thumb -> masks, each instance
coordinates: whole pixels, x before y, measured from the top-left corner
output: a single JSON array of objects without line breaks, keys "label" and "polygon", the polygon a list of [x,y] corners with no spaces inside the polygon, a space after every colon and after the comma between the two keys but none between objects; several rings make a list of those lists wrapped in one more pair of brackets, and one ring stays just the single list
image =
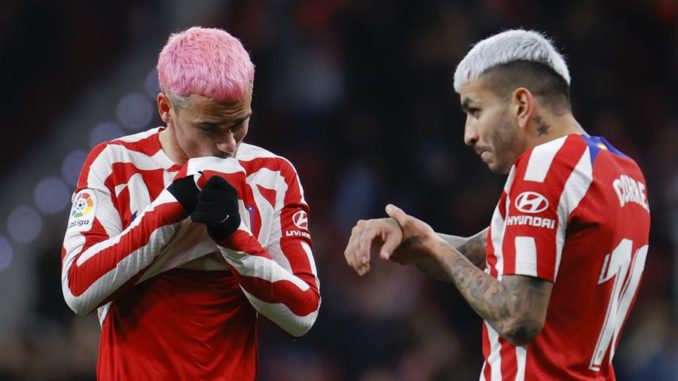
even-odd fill
[{"label": "thumb", "polygon": [[386,212],[388,216],[394,219],[401,226],[403,225],[407,216],[403,210],[396,206],[392,204],[388,204],[385,209]]}]

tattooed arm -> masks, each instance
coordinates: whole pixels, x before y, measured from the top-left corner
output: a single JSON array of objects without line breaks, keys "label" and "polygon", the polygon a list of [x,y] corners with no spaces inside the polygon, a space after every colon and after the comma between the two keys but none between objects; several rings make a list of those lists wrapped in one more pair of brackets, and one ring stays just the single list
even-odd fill
[{"label": "tattooed arm", "polygon": [[486,228],[474,235],[469,237],[462,237],[438,233],[439,237],[446,241],[449,245],[453,247],[468,259],[472,263],[477,267],[483,269],[485,265],[487,241],[487,236],[489,228]]},{"label": "tattooed arm", "polygon": [[[503,337],[513,344],[518,346],[527,344],[543,328],[553,283],[528,276],[506,276],[500,281],[481,270],[448,242],[440,237],[425,223],[404,213],[400,208],[389,205],[386,212],[398,222],[409,245],[422,252],[426,252],[442,269],[472,308]],[[382,257],[389,257],[382,252]]]}]

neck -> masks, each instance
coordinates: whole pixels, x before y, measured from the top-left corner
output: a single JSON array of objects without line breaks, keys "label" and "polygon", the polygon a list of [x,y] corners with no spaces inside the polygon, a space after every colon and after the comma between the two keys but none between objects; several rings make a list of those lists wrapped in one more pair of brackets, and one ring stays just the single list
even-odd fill
[{"label": "neck", "polygon": [[172,126],[169,125],[159,133],[159,139],[161,147],[165,154],[176,164],[183,165],[188,159],[176,140],[176,137],[173,130]]},{"label": "neck", "polygon": [[532,147],[570,134],[575,134],[588,135],[571,113],[566,113],[559,116],[549,115],[545,116],[535,115],[532,119],[533,124],[532,133],[530,137],[533,143]]}]

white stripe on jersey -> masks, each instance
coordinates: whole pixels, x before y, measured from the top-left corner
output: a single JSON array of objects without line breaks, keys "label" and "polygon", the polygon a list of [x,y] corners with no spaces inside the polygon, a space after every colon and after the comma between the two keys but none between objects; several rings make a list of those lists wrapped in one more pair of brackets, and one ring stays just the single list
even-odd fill
[{"label": "white stripe on jersey", "polygon": [[501,354],[500,356],[501,345],[498,334],[491,325],[484,321],[483,323],[486,327],[489,341],[490,345],[490,353],[487,359],[491,368],[491,377],[490,381],[502,381],[501,366]]},{"label": "white stripe on jersey", "polygon": [[219,247],[220,251],[227,262],[235,268],[238,273],[244,276],[262,279],[268,282],[273,283],[284,280],[292,283],[304,292],[308,290],[310,286],[299,278],[284,269],[274,261],[265,257],[257,256],[223,247]]},{"label": "white stripe on jersey", "polygon": [[[267,150],[257,146],[245,143],[241,143],[241,145],[236,156],[237,159],[243,161],[250,161],[254,159],[265,158],[274,158],[282,160],[286,162],[290,167],[296,171],[294,166],[289,160],[284,157],[275,154]],[[302,185],[299,182],[299,192],[301,197],[301,201],[306,204],[306,202]]]},{"label": "white stripe on jersey", "polygon": [[305,253],[306,253],[308,262],[309,262],[312,274],[317,277],[317,271],[315,263],[313,258],[312,251],[309,245],[305,242],[301,242],[301,246]]},{"label": "white stripe on jersey", "polygon": [[484,363],[483,361],[483,366],[482,366],[480,374],[479,381],[487,381],[485,377],[485,371],[487,364],[486,360]]},{"label": "white stripe on jersey", "polygon": [[134,134],[121,137],[113,140],[113,142],[118,141],[126,142],[131,143],[137,142],[145,139],[159,132],[162,127],[157,127],[151,129]]},{"label": "white stripe on jersey", "polygon": [[537,260],[536,243],[534,237],[516,236],[515,241],[516,262],[515,264],[516,268],[515,271],[519,274],[537,277]]},{"label": "white stripe on jersey", "polygon": [[[168,158],[162,150],[158,150],[153,156],[146,155],[137,151],[133,151],[122,145],[116,144],[108,144],[97,157],[90,166],[90,170],[88,175],[87,184],[104,184],[113,171],[113,163],[128,163],[133,164],[138,170],[145,170],[166,169],[170,168],[173,164]],[[95,175],[98,179],[94,179]],[[109,153],[104,151],[111,151]]]},{"label": "white stripe on jersey", "polygon": [[236,155],[236,159],[244,161],[250,161],[254,159],[261,158],[278,158],[285,159],[261,147],[246,143],[241,143],[239,147]]},{"label": "white stripe on jersey", "polygon": [[[119,243],[124,234],[120,234],[110,239],[100,242],[90,247],[78,257],[76,265],[80,267],[84,263],[103,250],[104,250]],[[176,202],[175,198],[167,191],[163,190],[153,203],[148,205],[144,211],[145,214],[153,210],[158,206],[167,203]],[[124,231],[123,233],[128,231],[139,225],[143,218],[136,218]],[[64,263],[79,253],[76,251],[72,251],[64,260]]]},{"label": "white stripe on jersey", "polygon": [[587,193],[592,181],[592,166],[589,148],[587,146],[571,174],[564,185],[564,190],[559,200],[558,207],[558,229],[556,235],[556,259],[554,279],[557,279],[558,272],[562,254],[562,249],[564,244],[567,225],[567,220],[574,209],[576,208]]},{"label": "white stripe on jersey", "polygon": [[515,346],[516,353],[517,367],[516,381],[524,381],[525,377],[526,366],[527,350],[527,346]]},{"label": "white stripe on jersey", "polygon": [[134,197],[130,197],[129,208],[130,213],[138,213],[143,210],[144,210],[147,205],[151,204],[151,199],[146,185],[144,182],[143,176],[139,173],[136,173],[130,177],[127,183],[127,187],[130,195],[134,195]]},{"label": "white stripe on jersey", "polygon": [[524,180],[528,181],[543,182],[547,174],[556,155],[568,137],[566,136],[534,147],[529,159],[524,176]]},{"label": "white stripe on jersey", "polygon": [[502,241],[506,226],[498,208],[496,208],[491,222],[492,236],[492,245],[494,250],[493,254],[496,258],[496,262],[494,267],[497,272],[497,279],[501,282],[503,271],[503,260]]},{"label": "white stripe on jersey", "polygon": [[[287,270],[291,270],[291,266],[287,258],[282,251],[280,244],[280,240],[282,236],[281,216],[280,211],[282,211],[284,204],[284,198],[288,190],[288,186],[280,171],[273,171],[267,168],[262,168],[246,177],[249,184],[256,185],[251,187],[261,216],[261,224],[259,241],[271,255],[275,261]],[[258,186],[276,191],[275,205],[271,206],[261,193]],[[274,214],[277,209],[279,212]]]},{"label": "white stripe on jersey", "polygon": [[240,286],[241,289],[247,298],[257,311],[277,324],[288,333],[295,337],[299,337],[305,334],[313,325],[319,312],[320,300],[317,308],[311,313],[302,317],[295,315],[284,303],[268,303],[259,299]]},{"label": "white stripe on jersey", "polygon": [[[75,311],[80,311],[88,313],[105,299],[110,296],[112,290],[117,290],[127,282],[142,269],[146,267],[152,262],[155,257],[155,253],[159,250],[159,244],[166,241],[174,232],[172,225],[166,225],[155,230],[150,236],[147,244],[139,248],[117,263],[116,266],[92,283],[81,295],[77,296],[73,295],[68,286],[68,281],[69,270],[73,265],[74,255],[70,255],[64,259],[62,270],[62,287],[65,300],[70,307]],[[100,248],[93,250],[97,245],[95,245],[82,255],[89,254],[90,258],[100,250]],[[78,260],[78,265],[85,261]]]}]

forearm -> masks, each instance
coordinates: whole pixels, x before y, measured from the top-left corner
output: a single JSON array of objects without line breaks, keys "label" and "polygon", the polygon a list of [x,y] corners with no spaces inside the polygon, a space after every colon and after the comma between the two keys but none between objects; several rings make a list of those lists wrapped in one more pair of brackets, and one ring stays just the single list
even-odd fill
[{"label": "forearm", "polygon": [[318,287],[318,281],[313,271],[288,270],[273,260],[269,254],[252,235],[239,229],[227,242],[217,242],[222,255],[231,268],[241,288],[252,305],[256,310],[291,335],[297,337],[306,333],[313,325],[317,317],[321,300]]},{"label": "forearm", "polygon": [[[475,266],[480,269],[483,269],[485,265],[485,255],[487,234],[488,228],[470,237],[465,237],[436,233],[438,237],[446,242]],[[452,282],[452,279],[438,261],[432,259],[419,262],[416,265],[419,269],[435,279],[447,282]],[[403,243],[404,247],[408,247],[414,243],[406,239]]]},{"label": "forearm", "polygon": [[79,232],[67,233],[64,242],[64,253],[62,263],[62,289],[66,302],[73,311],[81,315],[87,314],[127,287],[131,287],[155,259],[164,245],[174,235],[175,223],[183,217],[183,210],[171,195],[163,193],[137,217],[135,221],[118,235],[96,242],[96,238]]},{"label": "forearm", "polygon": [[498,280],[480,269],[461,253],[446,242],[441,240],[436,243],[432,251],[446,274],[472,308],[502,336],[515,345],[525,345],[541,328],[537,320],[527,311],[542,308],[545,312],[546,308],[542,301],[545,291],[537,284],[532,284],[531,279],[526,277],[527,282],[504,282]]},{"label": "forearm", "polygon": [[485,265],[488,228],[486,228],[470,237],[463,237],[438,233],[438,236],[444,240],[477,267],[483,269]]}]

